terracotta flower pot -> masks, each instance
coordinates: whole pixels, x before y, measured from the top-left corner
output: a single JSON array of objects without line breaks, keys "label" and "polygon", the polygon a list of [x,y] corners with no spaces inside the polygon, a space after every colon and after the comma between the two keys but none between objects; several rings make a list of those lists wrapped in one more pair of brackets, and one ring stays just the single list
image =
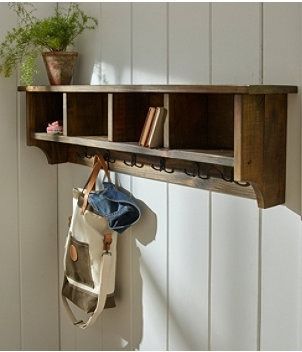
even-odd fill
[{"label": "terracotta flower pot", "polygon": [[72,78],[75,65],[78,54],[77,52],[44,52],[42,54],[43,58],[46,68],[49,81],[51,85],[66,85],[70,84]]}]

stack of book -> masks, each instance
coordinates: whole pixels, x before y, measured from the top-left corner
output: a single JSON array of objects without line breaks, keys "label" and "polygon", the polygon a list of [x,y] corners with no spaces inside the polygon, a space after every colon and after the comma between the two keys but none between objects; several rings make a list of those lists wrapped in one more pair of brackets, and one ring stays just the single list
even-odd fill
[{"label": "stack of book", "polygon": [[139,145],[145,147],[154,148],[163,147],[163,137],[164,123],[167,111],[164,107],[150,107],[148,111],[144,125],[139,142]]}]

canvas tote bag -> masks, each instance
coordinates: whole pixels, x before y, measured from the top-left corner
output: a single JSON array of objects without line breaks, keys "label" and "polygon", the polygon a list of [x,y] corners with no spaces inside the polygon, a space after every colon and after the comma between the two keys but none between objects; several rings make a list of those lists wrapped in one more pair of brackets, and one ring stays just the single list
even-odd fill
[{"label": "canvas tote bag", "polygon": [[[88,198],[89,194],[94,188],[99,171],[103,169],[110,183],[110,177],[107,165],[102,156],[95,156],[93,168],[90,176],[83,190],[78,188],[73,189],[73,212],[65,246],[64,261],[64,280],[62,290],[62,299],[69,317],[73,324],[83,329],[85,329],[94,323],[104,308],[110,308],[115,306],[114,298],[116,257],[116,252],[117,232],[109,229],[107,219],[96,214],[88,203]],[[89,315],[86,322],[76,318],[70,306],[70,301]]]}]

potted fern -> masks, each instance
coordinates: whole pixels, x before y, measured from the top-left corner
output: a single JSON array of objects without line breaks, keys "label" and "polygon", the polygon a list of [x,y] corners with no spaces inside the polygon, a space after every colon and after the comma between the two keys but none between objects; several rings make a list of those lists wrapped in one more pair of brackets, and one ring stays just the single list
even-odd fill
[{"label": "potted fern", "polygon": [[41,53],[46,66],[47,74],[51,85],[70,84],[72,78],[74,67],[78,54],[77,52],[67,50],[74,44],[74,40],[85,30],[95,29],[97,25],[97,20],[93,17],[87,15],[80,9],[78,4],[71,2],[67,8],[62,8],[57,3],[53,15],[43,19],[39,19],[34,16],[35,7],[29,3],[13,3],[9,5],[17,14],[19,25],[7,33],[3,41],[0,45],[0,71],[4,76],[9,77],[16,68],[20,67],[20,78],[21,84],[32,84],[34,74],[37,74],[37,59]]}]

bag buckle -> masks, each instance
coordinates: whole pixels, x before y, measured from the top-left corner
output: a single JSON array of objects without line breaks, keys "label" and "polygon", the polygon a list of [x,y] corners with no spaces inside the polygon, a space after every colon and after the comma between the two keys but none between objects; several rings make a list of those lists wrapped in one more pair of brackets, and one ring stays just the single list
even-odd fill
[{"label": "bag buckle", "polygon": [[103,239],[103,252],[102,256],[105,255],[112,255],[111,251],[110,253],[110,248],[112,241],[112,235],[111,231],[107,229],[103,233],[104,238]]}]

